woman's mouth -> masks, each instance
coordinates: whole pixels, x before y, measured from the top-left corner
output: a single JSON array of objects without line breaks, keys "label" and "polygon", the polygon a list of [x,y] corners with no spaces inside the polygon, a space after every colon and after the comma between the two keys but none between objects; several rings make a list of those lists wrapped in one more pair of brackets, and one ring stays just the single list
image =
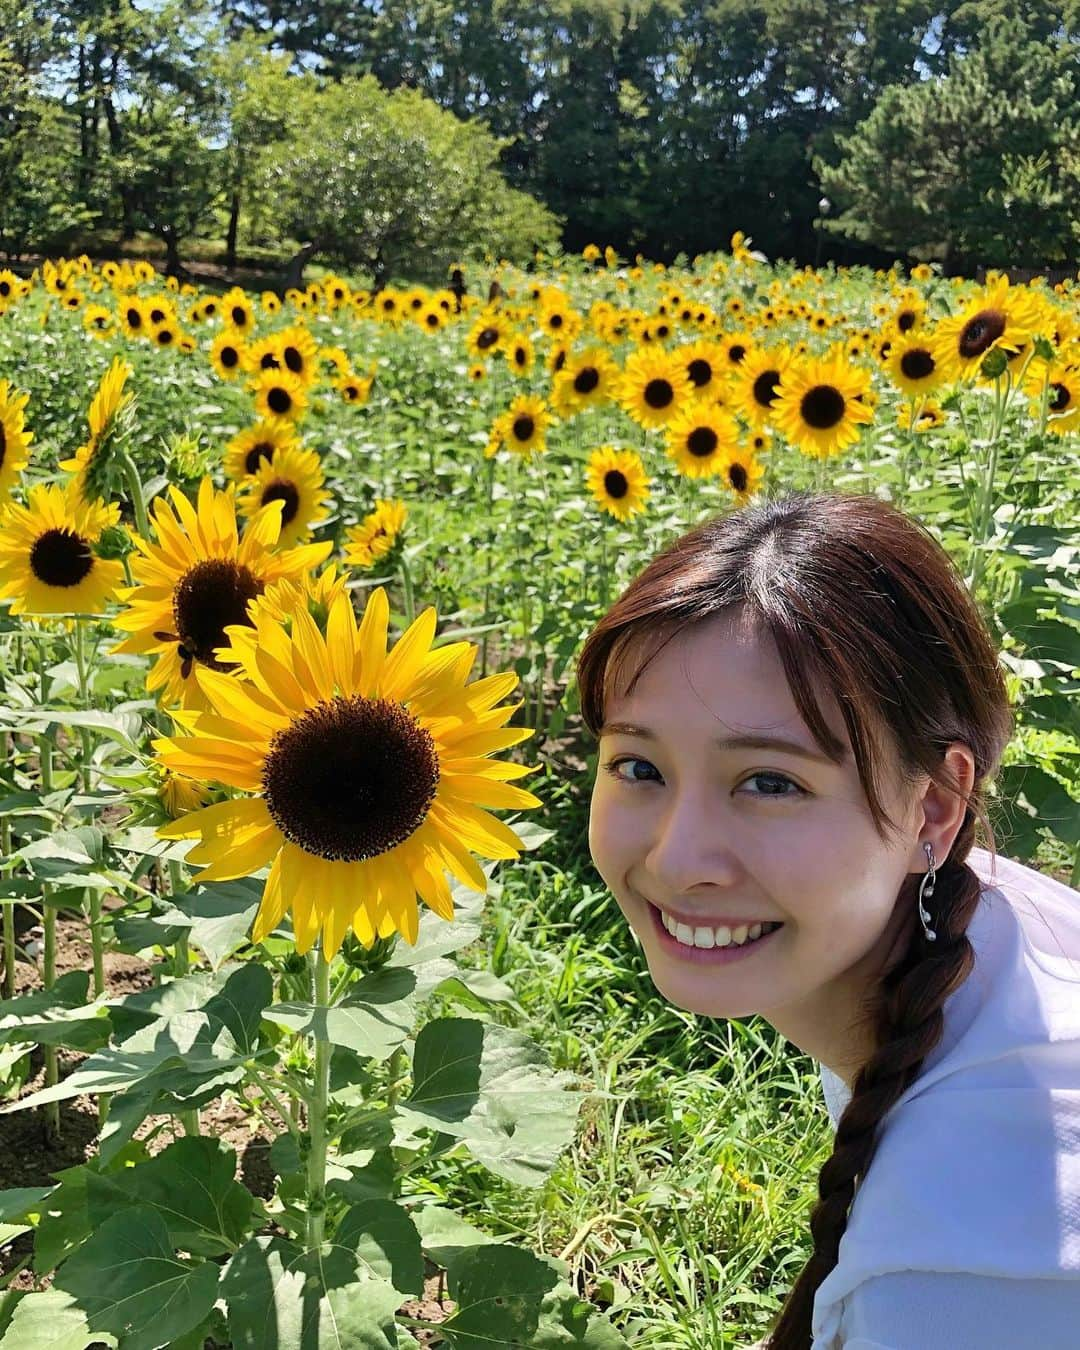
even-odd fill
[{"label": "woman's mouth", "polygon": [[701,929],[692,930],[681,925],[674,934],[665,926],[663,913],[658,907],[648,903],[652,922],[662,949],[681,959],[693,963],[715,965],[737,961],[767,947],[774,934],[784,928],[783,924],[763,926],[757,939],[748,935],[742,945],[732,940],[724,945],[716,944],[717,930],[708,929],[713,939],[713,946],[699,945],[680,939],[679,932],[683,939],[696,935]]}]

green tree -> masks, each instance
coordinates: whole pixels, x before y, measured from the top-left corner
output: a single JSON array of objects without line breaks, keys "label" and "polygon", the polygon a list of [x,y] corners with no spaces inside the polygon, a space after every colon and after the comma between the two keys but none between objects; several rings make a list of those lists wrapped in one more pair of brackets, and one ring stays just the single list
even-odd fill
[{"label": "green tree", "polygon": [[1011,20],[992,19],[978,47],[951,62],[947,76],[915,85],[886,89],[867,118],[849,135],[837,137],[842,157],[836,165],[817,164],[825,192],[842,209],[824,226],[831,231],[890,250],[943,261],[948,269],[975,266],[1039,266],[1043,261],[1075,258],[1078,238],[1075,146],[1080,128],[1075,47],[1059,36],[1037,41]]}]

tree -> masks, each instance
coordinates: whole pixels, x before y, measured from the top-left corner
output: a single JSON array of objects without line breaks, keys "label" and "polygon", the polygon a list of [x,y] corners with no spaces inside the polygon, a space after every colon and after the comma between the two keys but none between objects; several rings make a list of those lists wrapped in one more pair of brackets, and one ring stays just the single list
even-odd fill
[{"label": "tree", "polygon": [[951,62],[947,76],[912,86],[886,88],[867,118],[850,135],[837,137],[842,159],[836,165],[816,164],[824,190],[842,210],[824,228],[890,250],[943,260],[947,267],[1036,266],[1047,260],[1075,259],[1078,241],[1076,147],[1080,126],[1075,48],[1061,36],[1037,40],[1011,20],[991,20],[978,47]]}]

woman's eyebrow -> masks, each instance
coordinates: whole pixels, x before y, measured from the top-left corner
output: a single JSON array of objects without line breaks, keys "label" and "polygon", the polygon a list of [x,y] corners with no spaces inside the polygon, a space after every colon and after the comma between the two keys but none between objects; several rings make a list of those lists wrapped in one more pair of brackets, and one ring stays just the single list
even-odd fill
[{"label": "woman's eyebrow", "polygon": [[[713,743],[719,748],[727,750],[744,749],[768,749],[780,751],[835,766],[836,761],[798,742],[781,737],[774,737],[757,734],[747,735],[715,739]],[[620,734],[652,741],[659,739],[655,733],[647,728],[629,722],[613,721],[607,723],[600,729],[599,736]]]}]

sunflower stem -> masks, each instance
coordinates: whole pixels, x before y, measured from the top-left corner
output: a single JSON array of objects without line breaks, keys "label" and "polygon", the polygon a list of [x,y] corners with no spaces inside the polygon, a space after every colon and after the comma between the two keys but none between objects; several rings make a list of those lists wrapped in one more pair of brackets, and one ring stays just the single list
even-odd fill
[{"label": "sunflower stem", "polygon": [[[56,908],[49,903],[52,888],[47,884],[43,884],[43,920],[44,936],[43,959],[43,986],[46,991],[51,990],[56,981]],[[53,1101],[45,1105],[45,1136],[48,1143],[55,1146],[60,1140],[59,1102]],[[55,1046],[44,1046],[43,1051],[46,1087],[54,1086],[59,1081],[58,1068],[58,1054]]]},{"label": "sunflower stem", "polygon": [[[310,1144],[307,1162],[307,1221],[306,1244],[308,1252],[317,1253],[322,1245],[325,1221],[326,1201],[325,1183],[327,1150],[327,1122],[329,1089],[330,1043],[316,1034],[313,1038],[314,1058],[313,1088],[308,1104],[308,1131]],[[330,1001],[330,966],[320,946],[318,952],[309,958],[313,980],[313,1002],[317,1008],[328,1008]]]},{"label": "sunflower stem", "polygon": [[404,602],[407,624],[411,625],[415,617],[415,599],[411,575],[404,549],[402,549],[400,557],[400,573],[404,595]]},{"label": "sunflower stem", "polygon": [[148,518],[142,484],[136,466],[126,450],[116,449],[116,460],[121,467],[132,503],[132,507],[138,533],[144,540],[149,541],[150,537]]},{"label": "sunflower stem", "polygon": [[[488,527],[485,550],[485,573],[482,623],[486,625],[490,622],[489,606],[490,602],[492,563],[495,535],[493,503],[494,499],[494,486],[495,458],[491,457],[486,463],[486,495]],[[488,646],[489,633],[485,632],[482,637],[481,652],[481,677],[487,677]]]},{"label": "sunflower stem", "polygon": [[[13,899],[3,905],[4,984],[4,997],[9,999],[15,996],[16,958],[15,903]],[[11,834],[9,817],[5,815],[0,818],[0,859],[7,859],[11,853]]]}]

